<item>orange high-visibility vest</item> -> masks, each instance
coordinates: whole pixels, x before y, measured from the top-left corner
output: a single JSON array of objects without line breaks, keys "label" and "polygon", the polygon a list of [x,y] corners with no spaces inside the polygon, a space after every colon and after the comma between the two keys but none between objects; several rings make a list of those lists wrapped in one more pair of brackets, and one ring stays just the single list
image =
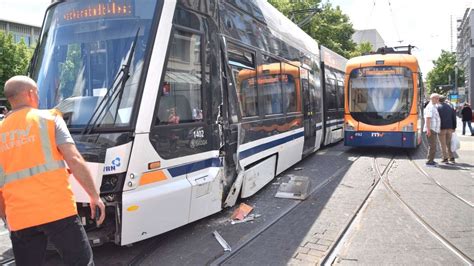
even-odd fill
[{"label": "orange high-visibility vest", "polygon": [[15,231],[51,222],[77,214],[75,200],[68,179],[68,174],[63,157],[57,147],[55,139],[55,116],[57,112],[53,110],[41,110],[30,108],[25,108],[11,113],[0,125],[0,185],[3,195],[8,225],[11,231]]}]

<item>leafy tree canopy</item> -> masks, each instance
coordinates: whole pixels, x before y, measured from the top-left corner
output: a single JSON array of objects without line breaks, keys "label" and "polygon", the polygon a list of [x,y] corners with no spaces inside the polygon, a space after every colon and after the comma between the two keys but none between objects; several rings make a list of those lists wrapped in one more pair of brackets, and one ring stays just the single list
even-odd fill
[{"label": "leafy tree canopy", "polygon": [[[437,59],[433,61],[434,67],[427,75],[426,81],[428,93],[433,93],[446,94],[452,88],[446,85],[454,85],[456,58],[456,53],[442,50],[441,55]],[[458,73],[457,86],[464,86],[464,73],[463,69],[458,69]]]},{"label": "leafy tree canopy", "polygon": [[0,97],[4,97],[4,85],[7,80],[12,77],[16,75],[25,74],[27,69],[28,64],[32,54],[31,50],[28,48],[23,40],[19,43],[15,43],[12,35],[0,31]]},{"label": "leafy tree canopy", "polygon": [[369,42],[361,42],[361,43],[357,45],[354,51],[350,52],[350,58],[364,55],[374,51],[374,49],[371,43]]},{"label": "leafy tree canopy", "polygon": [[302,30],[315,39],[320,44],[346,57],[350,57],[350,53],[354,51],[356,46],[351,37],[355,31],[347,15],[343,14],[339,6],[334,8],[330,3],[323,4],[321,8],[313,16],[313,13],[322,1],[318,0],[297,1],[289,0],[269,0],[268,2],[277,8],[281,12],[291,19],[296,23],[301,25]]}]

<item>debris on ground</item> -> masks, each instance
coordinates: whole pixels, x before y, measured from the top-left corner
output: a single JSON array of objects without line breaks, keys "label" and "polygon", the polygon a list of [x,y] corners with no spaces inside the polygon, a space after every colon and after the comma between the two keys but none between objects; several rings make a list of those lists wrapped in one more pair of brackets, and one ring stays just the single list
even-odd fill
[{"label": "debris on ground", "polygon": [[239,207],[234,211],[231,217],[231,220],[243,220],[253,209],[254,208],[244,203],[241,203]]},{"label": "debris on ground", "polygon": [[232,225],[237,224],[243,223],[255,220],[255,218],[257,218],[261,216],[260,214],[251,214],[249,215],[242,220],[232,220],[231,223]]},{"label": "debris on ground", "polygon": [[217,231],[214,231],[213,234],[216,239],[222,247],[223,247],[224,251],[229,251],[229,252],[231,251],[231,247],[230,246],[224,239]]},{"label": "debris on ground", "polygon": [[309,178],[304,176],[292,176],[288,182],[289,183],[282,183],[279,188],[275,196],[275,197],[280,198],[294,199],[303,200],[307,198],[309,194],[310,182]]},{"label": "debris on ground", "polygon": [[299,171],[303,170],[303,167],[295,167],[294,169],[295,171]]}]

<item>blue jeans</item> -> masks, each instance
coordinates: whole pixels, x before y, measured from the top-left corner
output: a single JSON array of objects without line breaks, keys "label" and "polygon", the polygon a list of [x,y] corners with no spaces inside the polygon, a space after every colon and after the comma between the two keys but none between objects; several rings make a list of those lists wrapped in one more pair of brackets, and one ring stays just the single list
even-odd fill
[{"label": "blue jeans", "polygon": [[94,265],[92,251],[85,231],[78,216],[73,216],[45,224],[11,232],[11,238],[13,250],[15,258],[15,262],[17,266],[30,265],[43,265],[47,246],[48,240],[54,245],[66,265]]},{"label": "blue jeans", "polygon": [[463,135],[465,135],[465,131],[466,125],[467,124],[470,130],[472,136],[472,134],[474,134],[471,124],[471,121],[462,121],[463,125],[462,132]]}]

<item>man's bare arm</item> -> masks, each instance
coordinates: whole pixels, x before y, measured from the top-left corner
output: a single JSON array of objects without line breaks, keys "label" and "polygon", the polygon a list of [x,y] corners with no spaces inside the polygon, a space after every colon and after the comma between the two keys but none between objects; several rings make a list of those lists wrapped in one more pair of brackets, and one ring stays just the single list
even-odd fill
[{"label": "man's bare arm", "polygon": [[58,147],[65,160],[73,175],[90,197],[91,217],[95,219],[95,206],[99,207],[101,213],[98,222],[99,225],[104,221],[105,217],[105,206],[100,198],[99,194],[96,189],[93,180],[92,175],[83,158],[79,152],[74,144],[68,143],[58,145]]}]

